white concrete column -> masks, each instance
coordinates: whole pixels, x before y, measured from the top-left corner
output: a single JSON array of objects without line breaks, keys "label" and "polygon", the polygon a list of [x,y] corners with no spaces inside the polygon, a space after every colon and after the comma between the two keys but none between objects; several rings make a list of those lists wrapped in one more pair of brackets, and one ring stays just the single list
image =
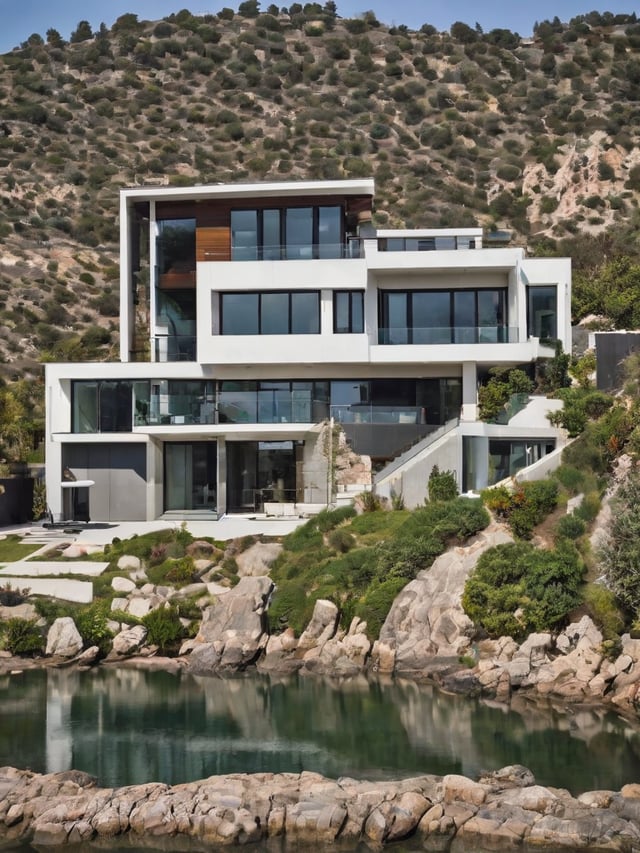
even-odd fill
[{"label": "white concrete column", "polygon": [[462,402],[461,421],[477,421],[477,366],[475,362],[463,362],[462,367]]}]

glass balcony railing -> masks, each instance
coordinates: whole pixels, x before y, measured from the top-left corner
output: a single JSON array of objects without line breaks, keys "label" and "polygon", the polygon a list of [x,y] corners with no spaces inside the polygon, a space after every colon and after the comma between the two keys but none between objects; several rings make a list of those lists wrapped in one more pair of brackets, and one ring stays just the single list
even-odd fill
[{"label": "glass balcony railing", "polygon": [[195,335],[160,335],[152,338],[153,349],[156,362],[196,361],[196,342],[197,340]]},{"label": "glass balcony railing", "polygon": [[428,328],[414,327],[402,327],[378,328],[378,343],[382,345],[429,345],[452,344],[515,343],[519,341],[518,327],[494,326],[466,327],[461,326],[453,327],[432,327]]},{"label": "glass balcony railing", "polygon": [[287,244],[258,245],[254,244],[232,246],[230,257],[228,249],[223,250],[210,249],[204,250],[204,261],[264,261],[330,259],[352,259],[362,257],[361,238],[348,236],[344,242],[329,243]]},{"label": "glass balcony railing", "polygon": [[422,407],[399,405],[389,406],[365,404],[349,404],[345,405],[334,405],[330,406],[330,412],[335,421],[342,424],[426,424],[426,411]]},{"label": "glass balcony railing", "polygon": [[316,423],[329,417],[329,406],[327,402],[300,397],[299,393],[289,394],[285,392],[258,391],[254,392],[219,392],[217,399],[212,395],[206,397],[182,394],[165,394],[153,397],[136,405],[135,426],[240,424]]}]

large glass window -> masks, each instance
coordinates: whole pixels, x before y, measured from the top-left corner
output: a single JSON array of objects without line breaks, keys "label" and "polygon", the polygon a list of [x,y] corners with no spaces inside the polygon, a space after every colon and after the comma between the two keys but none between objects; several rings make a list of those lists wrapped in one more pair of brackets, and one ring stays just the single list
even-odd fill
[{"label": "large glass window", "polygon": [[[169,275],[166,286],[171,287],[171,278],[178,282],[178,286],[184,286],[188,280],[184,278],[184,274],[194,274],[196,269],[196,220],[192,218],[185,219],[171,219],[159,220],[157,224],[158,231],[157,244],[157,262],[160,276]],[[191,285],[196,285],[194,280]]]},{"label": "large glass window", "polygon": [[334,333],[352,333],[356,334],[364,332],[364,293],[361,291],[336,291],[334,294]]},{"label": "large glass window", "polygon": [[320,334],[320,295],[318,291],[288,291],[264,293],[221,293],[221,320],[220,327],[222,335],[250,335],[297,334]]},{"label": "large glass window", "polygon": [[232,260],[275,260],[286,259],[339,258],[344,257],[344,228],[342,207],[337,205],[235,210],[231,211]]},{"label": "large glass window", "polygon": [[557,338],[557,286],[529,286],[528,291],[528,334],[544,340],[553,340]]},{"label": "large glass window", "polygon": [[129,432],[132,428],[132,384],[129,380],[113,381],[73,381],[72,386],[72,433]]},{"label": "large glass window", "polygon": [[258,256],[258,245],[259,241],[258,226],[258,212],[254,210],[236,210],[231,212],[231,224],[232,260],[256,260]]},{"label": "large glass window", "polygon": [[506,326],[506,289],[461,289],[448,290],[381,291],[379,306],[379,342],[383,344],[417,344],[470,343],[508,340],[508,330]]}]

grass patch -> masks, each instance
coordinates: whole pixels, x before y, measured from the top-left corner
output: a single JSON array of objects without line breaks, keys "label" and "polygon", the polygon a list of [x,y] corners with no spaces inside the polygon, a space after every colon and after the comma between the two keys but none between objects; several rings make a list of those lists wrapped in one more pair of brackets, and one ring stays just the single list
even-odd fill
[{"label": "grass patch", "polygon": [[21,537],[15,534],[10,534],[4,539],[0,540],[0,564],[10,563],[24,559],[43,546],[36,544],[23,543]]}]

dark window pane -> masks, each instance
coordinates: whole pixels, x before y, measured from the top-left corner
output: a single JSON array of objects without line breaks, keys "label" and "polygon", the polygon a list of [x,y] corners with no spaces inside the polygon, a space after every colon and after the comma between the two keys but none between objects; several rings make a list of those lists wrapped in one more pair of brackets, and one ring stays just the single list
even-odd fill
[{"label": "dark window pane", "polygon": [[291,293],[291,328],[290,330],[292,334],[318,334],[320,330],[319,303],[319,295],[316,291],[309,292]]},{"label": "dark window pane", "polygon": [[364,332],[364,293],[356,291],[351,294],[351,332],[357,334]]},{"label": "dark window pane", "polygon": [[240,210],[231,212],[231,232],[232,260],[256,260],[258,256],[258,212],[254,210]]},{"label": "dark window pane", "polygon": [[267,209],[262,212],[263,220],[263,258],[266,260],[280,260],[281,254],[280,209]]},{"label": "dark window pane", "polygon": [[408,303],[407,294],[402,292],[395,293],[391,292],[384,293],[383,312],[383,321],[386,328],[383,342],[391,344],[405,344],[409,342],[408,331]]},{"label": "dark window pane", "polygon": [[261,324],[260,333],[265,335],[270,334],[287,334],[289,330],[289,293],[265,293],[261,295]]},{"label": "dark window pane", "polygon": [[72,431],[75,433],[94,433],[99,431],[98,426],[98,384],[94,382],[73,382],[73,420]]},{"label": "dark window pane", "polygon": [[222,325],[221,323],[222,334],[231,335],[237,335],[258,334],[259,330],[258,323],[258,294],[225,293],[221,295]]},{"label": "dark window pane", "polygon": [[318,258],[337,258],[341,257],[342,247],[342,212],[339,206],[333,207],[320,207],[318,211]]},{"label": "dark window pane", "polygon": [[454,291],[453,295],[454,305],[454,342],[459,343],[474,343],[476,339],[476,296],[475,291]]},{"label": "dark window pane", "polygon": [[303,208],[290,208],[286,210],[286,258],[291,259],[308,259],[313,257],[313,210],[310,206]]},{"label": "dark window pane", "polygon": [[334,309],[335,313],[334,330],[337,333],[346,333],[350,332],[350,294],[347,292],[336,292],[334,295]]},{"label": "dark window pane", "polygon": [[541,286],[537,287],[530,287],[528,293],[528,330],[529,334],[542,339],[555,339],[557,335],[557,288],[553,286]]},{"label": "dark window pane", "polygon": [[413,343],[428,344],[449,343],[451,339],[450,293],[442,291],[435,291],[431,292],[413,292],[412,297],[412,323]]},{"label": "dark window pane", "polygon": [[195,255],[196,237],[195,239],[196,223],[195,219],[173,219],[171,220],[159,220],[158,225],[157,252],[157,261],[158,269],[161,275],[168,273],[176,275],[182,275],[195,271],[196,267]]}]

